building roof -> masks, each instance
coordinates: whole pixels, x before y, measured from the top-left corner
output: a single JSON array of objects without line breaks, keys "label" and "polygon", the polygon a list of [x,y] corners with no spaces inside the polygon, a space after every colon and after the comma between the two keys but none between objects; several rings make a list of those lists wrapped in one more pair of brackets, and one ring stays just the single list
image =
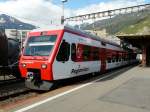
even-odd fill
[{"label": "building roof", "polygon": [[117,37],[124,41],[128,42],[134,46],[141,48],[143,46],[150,46],[150,35],[117,35]]}]

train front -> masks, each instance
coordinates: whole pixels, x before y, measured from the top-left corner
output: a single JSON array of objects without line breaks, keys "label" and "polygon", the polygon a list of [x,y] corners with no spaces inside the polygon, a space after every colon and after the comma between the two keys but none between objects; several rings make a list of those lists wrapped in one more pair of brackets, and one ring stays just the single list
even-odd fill
[{"label": "train front", "polygon": [[54,60],[56,53],[55,51],[57,47],[56,45],[56,41],[58,37],[59,32],[30,32],[27,39],[24,50],[23,49],[22,57],[21,55],[19,66],[22,77],[25,78],[25,83],[28,88],[39,90],[49,90],[53,85],[53,83],[52,64]]}]

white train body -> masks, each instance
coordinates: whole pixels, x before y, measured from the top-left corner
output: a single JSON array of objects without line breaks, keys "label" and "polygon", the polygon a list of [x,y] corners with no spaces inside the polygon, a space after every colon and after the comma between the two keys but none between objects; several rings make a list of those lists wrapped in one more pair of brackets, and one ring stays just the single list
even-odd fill
[{"label": "white train body", "polygon": [[[128,52],[124,50],[118,45],[109,41],[99,38],[101,37],[94,36],[78,30],[64,26],[57,26],[51,28],[45,29],[35,30],[29,33],[29,36],[26,42],[25,50],[20,59],[20,70],[22,74],[22,77],[26,78],[26,84],[29,88],[43,90],[48,90],[56,80],[66,79],[79,76],[91,73],[100,72],[104,72],[111,69],[125,65],[131,63],[136,62],[136,54],[132,52]],[[39,51],[39,48],[41,53],[43,52],[43,54],[34,55],[36,50],[37,51]],[[44,49],[50,49],[49,46],[52,46],[50,51],[48,55],[44,55],[44,53],[47,54],[47,50]],[[36,83],[35,85],[36,80],[41,80],[38,82],[43,82],[36,85]],[[41,51],[42,48],[45,52]],[[31,51],[35,51],[34,52],[31,53]],[[28,54],[29,51],[31,54]],[[40,41],[38,40],[42,40],[42,42]],[[40,44],[42,47],[39,46]],[[37,43],[39,44],[34,44]],[[43,67],[46,66],[45,68]]]}]

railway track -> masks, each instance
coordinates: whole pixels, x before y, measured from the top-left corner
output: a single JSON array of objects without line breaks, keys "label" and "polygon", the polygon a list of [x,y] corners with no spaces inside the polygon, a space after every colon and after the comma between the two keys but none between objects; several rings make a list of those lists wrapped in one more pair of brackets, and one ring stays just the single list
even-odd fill
[{"label": "railway track", "polygon": [[[14,103],[19,101],[23,101],[24,99],[28,99],[39,96],[41,94],[46,93],[44,92],[31,90],[26,88],[24,82],[25,81],[12,79],[11,82],[6,81],[5,86],[4,83],[2,84],[0,84],[0,108],[3,108],[1,107],[6,106]],[[112,70],[104,74],[95,74],[95,76],[87,75],[83,77],[82,76],[80,77],[74,78],[66,81],[66,80],[61,81],[57,83],[57,85],[50,91],[57,91],[58,89],[70,87],[75,85],[82,84],[89,82],[98,78],[108,76],[108,79],[114,77],[115,77],[122,72],[126,71],[131,68],[135,66],[129,66],[131,67],[126,67]],[[118,72],[113,74],[114,75],[111,75],[109,74],[117,71],[120,69],[121,69],[118,74]],[[105,80],[104,78],[103,80]]]},{"label": "railway track", "polygon": [[9,80],[2,82],[0,82],[1,83],[0,86],[0,112],[1,112],[1,109],[6,108],[7,108],[7,106],[14,104],[18,102],[23,101],[26,99],[28,99],[36,96],[40,93],[38,93],[27,88],[25,86],[24,80],[20,80],[12,79],[11,80],[7,81]]},{"label": "railway track", "polygon": [[24,81],[23,80],[11,79],[9,80],[0,81],[0,100],[7,99],[5,98],[9,97],[13,95],[15,95],[25,92],[30,90],[26,88],[24,84]]},{"label": "railway track", "polygon": [[[2,82],[0,82],[0,102],[2,98],[3,99],[8,99],[6,98],[16,96],[22,93],[24,94],[28,93],[27,94],[33,91],[25,87],[24,80],[9,79],[11,80],[6,80]],[[108,74],[112,71],[117,71],[119,69],[123,69],[123,67],[119,67],[121,68],[115,69],[110,71],[105,74],[92,76],[90,74],[85,76],[75,77],[77,78],[72,78],[66,81],[67,80],[62,80],[57,82],[56,84],[52,89],[52,90],[55,89],[66,86],[67,85],[77,84],[82,83],[85,81],[85,82],[91,80],[92,80],[100,76],[101,77],[102,77]],[[125,68],[129,68],[128,67],[124,67],[124,69],[126,70]],[[37,92],[36,90],[36,92],[34,91],[36,94]]]},{"label": "railway track", "polygon": [[0,81],[0,87],[1,87],[5,85],[6,85],[17,82],[18,80],[14,78],[14,79],[1,80]]}]

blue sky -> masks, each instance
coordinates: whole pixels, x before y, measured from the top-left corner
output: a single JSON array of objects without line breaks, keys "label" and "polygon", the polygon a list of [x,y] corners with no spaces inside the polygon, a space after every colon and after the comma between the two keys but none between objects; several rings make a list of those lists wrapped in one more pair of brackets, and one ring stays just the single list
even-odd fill
[{"label": "blue sky", "polygon": [[[90,5],[95,4],[101,3],[102,2],[106,3],[112,1],[118,1],[116,0],[69,0],[67,1],[69,2],[65,3],[65,7],[67,8],[76,9],[85,7],[89,5],[90,3]],[[61,0],[53,0],[52,2],[57,5],[59,4],[60,5],[61,4]],[[142,0],[146,3],[150,3],[150,0]],[[130,0],[133,1],[137,2],[136,1],[136,0]],[[141,0],[137,0],[138,1],[139,1]]]},{"label": "blue sky", "polygon": [[[67,4],[66,2],[65,4],[65,8],[73,9],[77,9],[85,7],[89,5],[103,3],[101,2],[106,3],[112,1],[122,1],[120,0],[68,0]],[[61,0],[45,0],[46,1],[51,1],[49,2],[53,1],[51,2],[54,3],[56,5],[61,5]],[[132,1],[133,3],[133,1],[137,2],[140,1],[144,1],[146,3],[150,3],[150,0],[127,0],[128,1]],[[0,2],[13,1],[18,1],[16,0],[0,0]],[[125,1],[127,1],[125,0],[123,0]]]},{"label": "blue sky", "polygon": [[[102,2],[107,2],[111,0],[69,0],[67,1],[69,2],[65,3],[65,7],[70,8],[76,9],[84,7],[90,4],[96,4]],[[56,4],[61,4],[61,1],[60,3],[61,0],[53,0],[53,3]]]}]

